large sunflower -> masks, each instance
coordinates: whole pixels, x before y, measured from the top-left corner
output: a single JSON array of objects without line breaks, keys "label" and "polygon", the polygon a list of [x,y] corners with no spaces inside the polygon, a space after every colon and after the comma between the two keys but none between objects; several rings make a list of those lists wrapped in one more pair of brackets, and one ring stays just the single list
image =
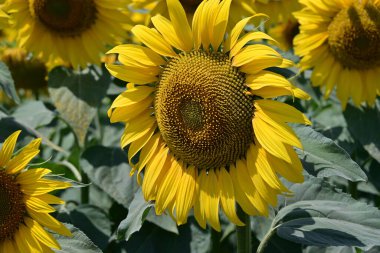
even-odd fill
[{"label": "large sunflower", "polygon": [[[120,0],[116,1],[108,0],[7,0],[6,7],[11,17],[14,27],[18,32],[17,39],[19,46],[33,52],[44,59],[54,61],[57,57],[66,62],[70,62],[74,67],[80,66],[85,67],[87,63],[100,63],[100,53],[105,52],[105,48],[106,44],[114,45],[116,41],[116,36],[125,37],[126,31],[122,27],[130,21],[125,9],[129,0]],[[53,55],[53,59],[49,58]]]},{"label": "large sunflower", "polygon": [[350,96],[356,106],[365,100],[370,106],[375,103],[376,95],[380,93],[380,0],[365,0],[361,1],[351,0],[306,0],[301,2],[306,6],[294,15],[300,23],[300,34],[294,38],[295,53],[302,57],[300,64],[303,70],[310,68],[314,68],[311,79],[314,86],[325,86],[325,97],[328,97],[336,85],[337,95],[341,102],[344,109]]},{"label": "large sunflower", "polygon": [[294,18],[292,14],[294,11],[300,10],[301,6],[298,1],[299,0],[253,0],[254,4],[255,5],[253,5],[256,11],[267,14],[270,18],[270,20],[266,23],[271,24],[286,23],[290,20],[294,20]]},{"label": "large sunflower", "polygon": [[40,139],[33,140],[16,155],[12,156],[15,146],[20,131],[16,131],[6,139],[0,151],[0,190],[0,252],[12,253],[23,252],[53,252],[50,248],[61,249],[56,240],[44,229],[47,228],[60,234],[70,236],[70,231],[61,223],[48,214],[56,210],[48,204],[63,204],[62,200],[48,193],[57,189],[64,189],[70,186],[69,183],[51,180],[42,178],[52,171],[44,168],[30,169],[25,169],[30,160],[39,153]]},{"label": "large sunflower", "polygon": [[235,200],[249,215],[268,215],[268,204],[276,206],[277,194],[289,192],[278,178],[277,173],[294,182],[303,182],[302,166],[292,146],[302,148],[300,141],[286,122],[311,123],[304,115],[289,105],[270,99],[278,96],[289,95],[301,98],[308,98],[307,94],[295,87],[281,75],[272,72],[267,68],[288,66],[290,62],[268,46],[248,43],[272,38],[261,32],[251,32],[239,37],[245,26],[254,16],[241,20],[225,38],[231,0],[215,0],[203,1],[195,12],[191,28],[179,0],[167,0],[170,20],[158,15],[152,18],[153,28],[137,25],[132,30],[135,36],[147,46],[120,45],[108,52],[118,54],[119,65],[106,65],[112,75],[128,82],[127,90],[117,97],[108,112],[112,122],[122,121],[127,124],[121,140],[121,147],[129,146],[128,155],[130,160],[139,153],[139,162],[134,166],[141,184],[141,173],[144,169],[142,189],[146,201],[155,201],[156,214],[160,214],[167,209],[180,225],[186,222],[189,211],[193,208],[196,219],[203,228],[207,222],[216,230],[220,231],[219,205],[230,220],[238,225],[244,225],[236,215]]}]

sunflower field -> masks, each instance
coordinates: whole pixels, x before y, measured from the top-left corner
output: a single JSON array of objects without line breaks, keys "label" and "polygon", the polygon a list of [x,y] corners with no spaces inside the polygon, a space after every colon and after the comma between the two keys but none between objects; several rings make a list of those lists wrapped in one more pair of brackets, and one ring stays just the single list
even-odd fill
[{"label": "sunflower field", "polygon": [[44,252],[77,253],[380,253],[380,89],[380,0],[0,0],[0,253],[35,253]]}]

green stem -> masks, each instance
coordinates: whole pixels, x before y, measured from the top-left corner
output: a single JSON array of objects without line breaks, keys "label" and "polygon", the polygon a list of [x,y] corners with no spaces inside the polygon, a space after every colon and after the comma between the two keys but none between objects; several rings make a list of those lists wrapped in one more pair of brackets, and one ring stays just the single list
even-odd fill
[{"label": "green stem", "polygon": [[260,243],[260,244],[257,250],[257,253],[264,253],[264,251],[269,241],[273,234],[274,235],[276,233],[276,229],[275,228],[271,228],[268,232],[264,237]]},{"label": "green stem", "polygon": [[217,253],[221,252],[221,246],[220,242],[222,235],[222,233],[218,232],[215,230],[211,228],[211,243],[210,252],[213,253]]},{"label": "green stem", "polygon": [[[84,204],[88,204],[89,202],[89,187],[88,185],[79,189],[81,189],[81,203]],[[87,184],[89,183],[89,179],[87,175],[87,174],[82,171],[81,175],[82,177],[82,182],[83,184]]]},{"label": "green stem", "polygon": [[238,214],[240,218],[245,225],[246,226],[236,226],[237,238],[237,253],[250,253],[252,252],[251,235],[250,216],[243,211],[239,206],[238,208]]}]

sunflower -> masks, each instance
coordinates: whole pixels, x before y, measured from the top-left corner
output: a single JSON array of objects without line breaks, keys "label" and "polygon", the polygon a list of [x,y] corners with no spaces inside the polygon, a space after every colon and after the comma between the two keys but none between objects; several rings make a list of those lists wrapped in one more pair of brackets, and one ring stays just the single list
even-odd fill
[{"label": "sunflower", "polygon": [[344,109],[350,97],[358,107],[364,100],[370,105],[374,105],[376,97],[380,92],[380,0],[365,0],[361,1],[347,0],[335,0],[331,1],[323,0],[308,0],[302,1],[306,8],[294,14],[300,24],[300,34],[295,37],[294,41],[296,54],[303,57],[300,63],[302,70],[314,68],[311,79],[314,86],[325,86],[324,92],[327,99],[336,85],[337,95]]},{"label": "sunflower", "polygon": [[[145,24],[149,24],[150,17],[159,14],[168,17],[168,10],[166,2],[168,0],[154,0],[156,1],[148,0],[132,0],[132,5],[131,3],[132,8],[140,11],[142,9],[148,11],[148,13]],[[255,14],[255,11],[253,10],[251,0],[232,0],[230,9],[232,21],[231,19],[230,22],[235,23],[240,20],[240,18],[246,17]],[[203,0],[182,0],[181,3],[184,9],[189,20],[191,20],[193,16],[195,11],[199,5]]]},{"label": "sunflower", "polygon": [[[248,43],[264,39],[273,40],[263,32],[250,32],[240,37],[246,24],[252,19],[261,18],[259,14],[240,20],[225,37],[231,0],[215,0],[203,1],[195,12],[191,28],[179,0],[167,0],[170,20],[158,15],[152,18],[155,29],[138,24],[131,31],[145,46],[127,44],[114,47],[109,53],[117,53],[120,64],[110,64],[106,65],[111,74],[127,82],[127,90],[116,98],[108,112],[111,122],[125,121],[126,125],[121,141],[121,147],[129,146],[128,155],[130,160],[138,155],[140,160],[133,167],[132,174],[137,171],[137,179],[142,186],[143,195],[147,201],[155,201],[156,214],[162,214],[166,209],[179,225],[185,223],[190,210],[194,209],[195,218],[203,228],[207,221],[215,230],[220,231],[219,206],[231,221],[238,225],[243,225],[236,213],[236,201],[248,215],[268,215],[268,204],[276,206],[277,194],[290,193],[276,175],[280,174],[292,182],[303,182],[302,166],[293,148],[302,146],[292,129],[285,123],[290,122],[310,124],[309,120],[300,112],[289,105],[270,99],[279,96],[288,95],[308,99],[308,95],[294,86],[282,76],[271,71],[269,67],[285,67],[292,64],[273,49],[265,45]],[[144,170],[143,179],[140,173]]]},{"label": "sunflower", "polygon": [[[6,7],[14,25],[14,29],[18,31],[17,39],[19,46],[24,48],[32,52],[41,57],[46,61],[59,58],[66,62],[70,62],[74,67],[80,66],[85,67],[87,63],[93,63],[100,64],[100,53],[105,52],[105,48],[106,44],[115,44],[117,38],[126,36],[126,30],[121,28],[124,24],[126,27],[130,20],[125,9],[129,0],[120,0],[116,1],[108,0],[14,0],[7,1]],[[53,59],[49,58],[53,55]]]},{"label": "sunflower", "polygon": [[290,20],[294,20],[294,17],[292,16],[292,12],[299,10],[300,10],[301,6],[298,1],[299,0],[253,0],[254,2],[254,9],[259,12],[267,14],[270,18],[270,19],[267,23],[267,24],[271,24],[286,23]]},{"label": "sunflower", "polygon": [[0,212],[0,252],[14,253],[21,252],[53,252],[50,248],[61,249],[56,240],[45,229],[45,228],[63,235],[67,236],[71,235],[70,231],[61,223],[48,214],[56,210],[48,204],[63,204],[62,200],[54,196],[49,194],[49,192],[57,189],[64,189],[70,186],[69,183],[51,180],[42,178],[52,171],[44,168],[30,169],[25,169],[30,160],[39,153],[39,146],[42,139],[36,139],[32,141],[17,154],[12,156],[17,139],[21,131],[16,131],[6,139],[0,151],[0,203],[1,207]]},{"label": "sunflower", "polygon": [[3,51],[0,59],[7,64],[11,72],[15,85],[17,89],[24,89],[34,91],[47,88],[47,67],[43,62],[38,59],[31,57],[24,49],[18,48],[7,48]]},{"label": "sunflower", "polygon": [[281,23],[278,24],[268,29],[268,34],[277,41],[279,46],[282,50],[287,51],[293,48],[293,40],[295,36],[299,33],[299,24],[297,21],[293,20],[288,20],[287,22]]}]

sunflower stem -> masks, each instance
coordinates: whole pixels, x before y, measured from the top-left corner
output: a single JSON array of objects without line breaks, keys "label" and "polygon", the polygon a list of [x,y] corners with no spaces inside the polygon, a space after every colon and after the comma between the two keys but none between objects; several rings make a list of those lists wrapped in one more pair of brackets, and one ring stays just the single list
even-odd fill
[{"label": "sunflower stem", "polygon": [[243,211],[239,206],[238,208],[238,215],[244,224],[247,224],[244,226],[236,226],[237,238],[237,253],[251,253],[252,251],[251,246],[252,248],[251,239],[251,231],[250,220],[250,216]]},{"label": "sunflower stem", "polygon": [[[81,203],[84,204],[88,204],[89,202],[89,187],[88,185],[86,186],[81,188]],[[87,174],[82,171],[81,175],[82,177],[82,182],[83,184],[87,184],[89,183],[89,179],[87,175]]]},{"label": "sunflower stem", "polygon": [[221,233],[211,228],[211,238],[210,253],[217,253],[221,252],[221,247],[220,242],[222,235]]}]

